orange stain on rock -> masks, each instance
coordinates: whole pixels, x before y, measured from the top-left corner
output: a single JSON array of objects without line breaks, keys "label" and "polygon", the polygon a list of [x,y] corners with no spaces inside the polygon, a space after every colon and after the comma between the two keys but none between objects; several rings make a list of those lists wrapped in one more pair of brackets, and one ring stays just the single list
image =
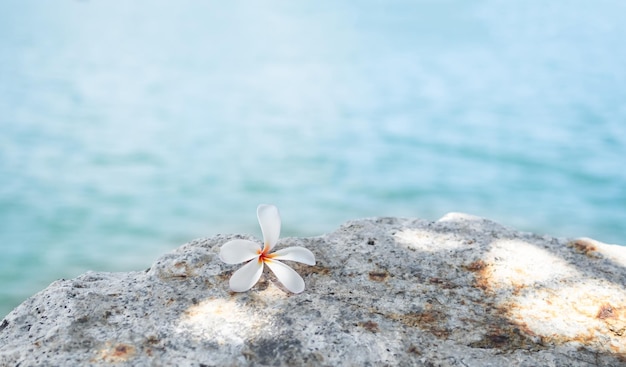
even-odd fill
[{"label": "orange stain on rock", "polygon": [[601,305],[596,316],[598,319],[617,318],[618,314],[614,307],[613,308],[610,304],[606,303],[606,304]]},{"label": "orange stain on rock", "polygon": [[[552,344],[578,343],[597,351],[614,353],[626,357],[626,291],[608,281],[581,278],[576,280],[565,278],[525,284],[523,280],[514,276],[499,278],[491,266],[477,266],[475,285],[488,295],[495,298],[498,310],[504,315],[526,335],[539,337],[543,343]],[[513,269],[513,274],[519,273]]]},{"label": "orange stain on rock", "polygon": [[131,345],[123,343],[114,344],[107,342],[104,347],[97,352],[97,356],[95,357],[95,361],[101,361],[109,363],[114,363],[125,362],[130,360],[135,357],[136,353],[136,348]]},{"label": "orange stain on rock", "polygon": [[384,282],[389,277],[389,273],[385,270],[381,270],[383,271],[373,271],[369,272],[369,279],[373,281],[380,282]]},{"label": "orange stain on rock", "polygon": [[[539,338],[544,345],[574,344],[599,352],[616,354],[620,358],[626,358],[626,290],[622,284],[612,282],[608,279],[589,276],[558,255],[542,247],[518,240],[503,240],[494,243],[491,251],[485,255],[485,260],[477,260],[462,267],[474,274],[474,286],[482,291],[491,299],[497,310],[497,314],[501,315],[519,330],[524,335],[535,340]],[[584,240],[576,240],[567,244],[572,250],[593,260],[601,257],[602,253],[594,243]],[[502,333],[492,333],[483,343],[493,344],[504,338]]]},{"label": "orange stain on rock", "polygon": [[591,242],[587,240],[583,239],[578,239],[568,243],[568,246],[574,249],[578,253],[583,254],[588,257],[592,258],[596,258],[600,257],[597,251],[597,247]]}]

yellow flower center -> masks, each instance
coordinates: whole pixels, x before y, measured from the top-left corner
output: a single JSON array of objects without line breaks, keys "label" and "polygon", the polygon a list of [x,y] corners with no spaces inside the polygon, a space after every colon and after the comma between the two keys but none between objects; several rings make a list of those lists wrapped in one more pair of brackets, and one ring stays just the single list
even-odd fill
[{"label": "yellow flower center", "polygon": [[269,245],[265,244],[265,245],[262,250],[258,250],[257,253],[259,254],[259,258],[258,259],[259,263],[263,263],[271,261],[271,259],[275,257],[275,255],[269,253]]}]

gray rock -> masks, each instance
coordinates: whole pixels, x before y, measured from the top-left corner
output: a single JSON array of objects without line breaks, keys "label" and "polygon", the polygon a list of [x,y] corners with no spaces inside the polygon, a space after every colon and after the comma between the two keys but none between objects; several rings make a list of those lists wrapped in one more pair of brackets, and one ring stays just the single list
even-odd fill
[{"label": "gray rock", "polygon": [[280,239],[278,247],[300,245],[316,253],[317,266],[291,264],[305,279],[307,290],[297,295],[286,292],[267,269],[260,282],[247,293],[231,293],[227,281],[237,266],[223,264],[217,257],[220,245],[238,236],[221,236],[193,241],[160,258],[148,271],[125,273],[87,273],[75,279],[57,281],[16,308],[0,324],[0,366],[66,366],[105,365],[168,366],[263,365],[334,366],[343,365],[366,366],[397,365],[452,366],[626,366],[626,247],[607,245],[588,239],[566,240],[515,231],[484,219],[461,214],[449,214],[435,223],[417,219],[379,218],[347,222],[335,232],[320,237]]}]

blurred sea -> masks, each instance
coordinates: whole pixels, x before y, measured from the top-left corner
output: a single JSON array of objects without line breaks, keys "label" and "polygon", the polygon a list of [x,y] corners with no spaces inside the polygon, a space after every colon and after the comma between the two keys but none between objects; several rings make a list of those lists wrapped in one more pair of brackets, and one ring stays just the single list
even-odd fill
[{"label": "blurred sea", "polygon": [[373,216],[410,216],[434,220],[453,210],[487,217],[518,229],[566,237],[587,236],[609,243],[626,243],[626,0],[506,1],[502,0],[318,1],[211,1],[119,0],[59,1],[5,0],[0,5],[0,317],[56,279],[74,277],[88,270],[111,271],[145,270],[160,255],[194,238],[222,233],[260,234],[254,210],[261,202],[276,203],[283,216],[283,236],[316,236],[333,230],[348,219]]}]

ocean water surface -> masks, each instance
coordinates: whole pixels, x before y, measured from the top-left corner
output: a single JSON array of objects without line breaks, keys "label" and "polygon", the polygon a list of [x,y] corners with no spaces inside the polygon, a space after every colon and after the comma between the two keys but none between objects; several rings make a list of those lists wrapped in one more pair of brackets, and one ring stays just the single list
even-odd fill
[{"label": "ocean water surface", "polygon": [[490,0],[394,1],[227,1],[104,0],[72,1],[7,0],[0,3],[0,317],[56,279],[74,277],[86,271],[124,271],[145,269],[159,256],[194,238],[222,233],[260,234],[254,211],[259,203],[275,203],[282,211],[284,236],[316,236],[333,230],[346,220],[374,216],[409,216],[435,220],[451,210],[479,215],[522,230],[567,237],[587,236],[609,243],[626,244],[626,21],[626,2],[620,0],[535,2]]}]

